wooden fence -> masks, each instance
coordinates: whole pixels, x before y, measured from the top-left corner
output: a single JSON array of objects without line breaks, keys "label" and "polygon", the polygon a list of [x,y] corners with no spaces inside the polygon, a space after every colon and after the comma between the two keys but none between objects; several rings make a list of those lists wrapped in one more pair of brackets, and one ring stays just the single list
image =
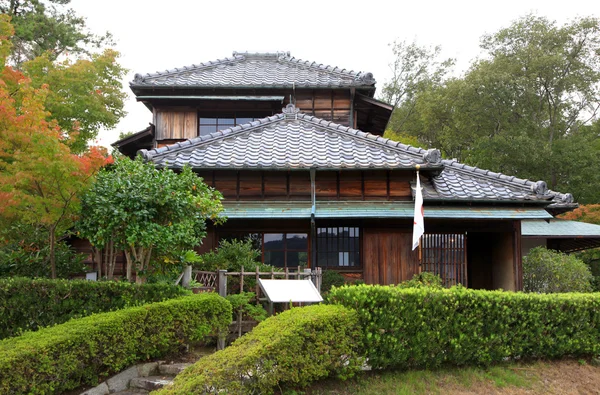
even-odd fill
[{"label": "wooden fence", "polygon": [[[286,268],[282,271],[276,271],[272,269],[268,272],[260,272],[258,267],[255,271],[245,271],[243,266],[239,272],[229,272],[225,270],[213,271],[205,271],[193,270],[189,266],[180,277],[183,286],[189,286],[192,279],[201,284],[200,290],[205,291],[215,291],[224,297],[228,295],[245,292],[255,292],[255,300],[257,304],[269,301],[263,294],[259,284],[258,279],[302,279],[311,280],[319,292],[321,291],[322,277],[322,268],[317,268],[313,270],[299,268],[296,270],[290,270]],[[229,340],[238,337],[252,329],[258,323],[254,321],[243,320],[242,312],[238,312],[236,321],[230,327]],[[218,348],[222,348],[225,345],[220,343]]]}]

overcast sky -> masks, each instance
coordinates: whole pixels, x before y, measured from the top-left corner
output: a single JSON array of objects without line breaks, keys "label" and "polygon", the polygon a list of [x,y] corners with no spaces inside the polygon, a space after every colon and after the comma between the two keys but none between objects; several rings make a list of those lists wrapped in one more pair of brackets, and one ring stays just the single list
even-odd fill
[{"label": "overcast sky", "polygon": [[128,113],[115,130],[100,132],[100,143],[107,146],[118,138],[119,132],[132,132],[144,129],[152,119],[150,111],[142,104],[136,102],[128,86],[135,73],[153,72],[231,56],[233,51],[265,52],[290,51],[294,57],[354,70],[373,72],[379,88],[390,76],[389,65],[393,58],[389,44],[396,40],[416,41],[421,45],[441,45],[444,57],[457,58],[457,70],[464,70],[479,53],[479,39],[483,34],[495,32],[520,17],[532,12],[562,23],[579,16],[600,16],[600,0],[545,0],[464,1],[460,0],[401,1],[397,0],[342,1],[314,0],[295,1],[225,0],[198,1],[184,0],[72,0],[72,6],[78,14],[87,18],[88,25],[94,33],[111,32],[121,53],[121,65],[130,70],[124,82],[124,89],[130,96],[125,108]]}]

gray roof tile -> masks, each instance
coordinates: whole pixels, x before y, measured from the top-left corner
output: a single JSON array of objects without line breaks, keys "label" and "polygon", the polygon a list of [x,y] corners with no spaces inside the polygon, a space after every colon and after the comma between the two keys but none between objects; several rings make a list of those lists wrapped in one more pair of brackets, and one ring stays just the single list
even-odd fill
[{"label": "gray roof tile", "polygon": [[298,59],[291,57],[289,52],[267,53],[238,53],[234,52],[232,57],[165,71],[145,74],[136,74],[134,80],[129,84],[133,87],[273,87],[279,86],[314,87],[372,87],[376,82],[371,73],[357,72]]},{"label": "gray roof tile", "polygon": [[341,127],[337,124],[304,114],[298,113],[294,110],[236,127],[161,148],[140,151],[143,157],[159,166],[179,168],[186,164],[196,169],[215,168],[240,169],[306,169],[310,168],[335,169],[413,168],[418,164],[424,168],[441,168],[441,162],[428,162],[423,158],[427,151],[397,144],[386,139],[378,139],[371,134],[357,133],[354,129]]},{"label": "gray roof tile", "polygon": [[441,160],[439,151],[417,148],[301,113],[291,104],[282,113],[243,125],[219,131],[207,136],[202,136],[165,147],[149,150],[141,150],[140,154],[160,167],[180,168],[187,164],[196,169],[324,169],[414,169],[417,164],[423,169],[433,169],[440,172],[428,180],[422,173],[423,196],[426,200],[522,202],[529,201],[549,202],[554,206],[573,206],[572,194],[564,194],[548,190],[544,181],[534,182],[466,165],[453,160]]}]

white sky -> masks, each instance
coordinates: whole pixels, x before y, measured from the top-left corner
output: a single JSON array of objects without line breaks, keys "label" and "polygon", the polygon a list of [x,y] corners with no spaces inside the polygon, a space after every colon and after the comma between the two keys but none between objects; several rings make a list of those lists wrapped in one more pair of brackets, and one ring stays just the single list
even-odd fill
[{"label": "white sky", "polygon": [[600,0],[533,0],[477,1],[455,0],[403,1],[395,0],[345,1],[311,0],[295,1],[225,0],[197,1],[185,0],[73,0],[71,5],[78,15],[86,17],[89,28],[96,33],[111,32],[117,42],[116,49],[121,52],[121,65],[129,70],[124,83],[124,89],[130,96],[125,107],[128,114],[114,130],[100,132],[100,143],[106,146],[117,140],[119,132],[132,132],[144,129],[152,119],[150,111],[142,104],[136,102],[128,86],[135,73],[153,72],[231,56],[233,51],[267,52],[288,51],[295,57],[344,68],[374,73],[379,88],[390,75],[389,65],[393,59],[389,44],[396,40],[416,41],[421,45],[441,45],[444,57],[457,58],[457,70],[464,70],[479,53],[479,38],[486,33],[492,33],[508,25],[514,20],[531,12],[562,23],[578,16],[600,16]]}]

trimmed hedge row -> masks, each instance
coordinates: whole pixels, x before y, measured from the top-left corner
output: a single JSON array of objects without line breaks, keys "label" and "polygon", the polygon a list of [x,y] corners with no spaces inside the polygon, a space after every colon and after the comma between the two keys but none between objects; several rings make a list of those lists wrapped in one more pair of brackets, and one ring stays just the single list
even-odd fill
[{"label": "trimmed hedge row", "polygon": [[357,310],[363,330],[362,347],[369,364],[375,368],[395,367],[404,369],[418,367],[438,367],[444,364],[458,365],[477,364],[484,365],[502,361],[508,358],[557,358],[565,356],[591,356],[600,353],[600,294],[534,294],[494,291],[471,290],[461,287],[446,289],[421,288],[403,289],[394,286],[358,286],[335,288],[329,295],[329,302]]},{"label": "trimmed hedge row", "polygon": [[58,280],[18,278],[0,279],[0,339],[17,335],[22,331],[39,329],[39,328],[63,323],[73,318],[78,318],[95,313],[105,312],[148,303],[157,302],[189,294],[189,290],[166,284],[151,284],[139,285],[116,281],[98,282],[79,280]]},{"label": "trimmed hedge row", "polygon": [[209,334],[226,330],[231,320],[232,312],[230,303],[214,293],[189,296],[157,303],[89,316],[13,338],[0,341],[0,394],[39,394],[58,393],[84,385],[95,385],[109,375],[140,361],[159,357],[178,350],[184,342],[198,340]]},{"label": "trimmed hedge row", "polygon": [[311,382],[335,374],[342,378],[350,376],[358,369],[362,362],[357,356],[357,340],[360,335],[356,313],[341,306],[316,305],[302,308],[294,308],[264,321],[249,333],[235,341],[232,345],[225,349],[202,359],[176,377],[174,384],[154,393],[163,395],[170,394],[212,393],[241,394],[272,394],[275,387],[286,386],[304,386]]}]

